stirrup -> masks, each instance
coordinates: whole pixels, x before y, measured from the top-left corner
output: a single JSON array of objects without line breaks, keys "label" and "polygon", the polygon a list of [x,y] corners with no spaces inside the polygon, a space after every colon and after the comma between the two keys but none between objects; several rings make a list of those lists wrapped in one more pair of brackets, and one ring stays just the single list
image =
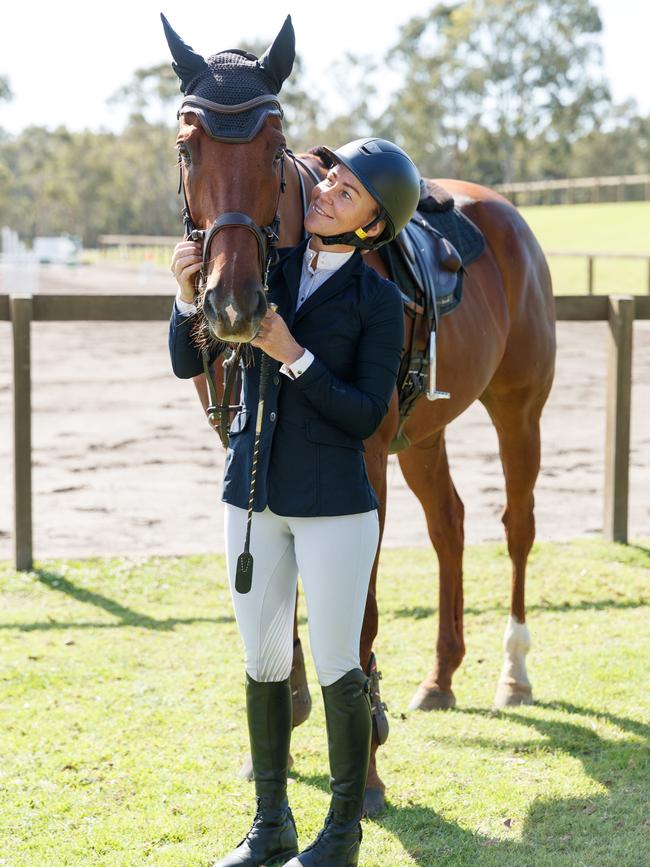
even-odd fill
[{"label": "stirrup", "polygon": [[436,330],[432,330],[430,334],[429,343],[428,372],[428,381],[426,394],[428,401],[434,401],[438,399],[450,399],[450,392],[439,390],[436,383]]}]

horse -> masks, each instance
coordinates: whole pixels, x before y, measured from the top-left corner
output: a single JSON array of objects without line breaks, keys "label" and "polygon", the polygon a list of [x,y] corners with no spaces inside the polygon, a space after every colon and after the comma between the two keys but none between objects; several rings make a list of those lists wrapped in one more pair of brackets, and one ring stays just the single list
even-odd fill
[{"label": "horse", "polygon": [[[439,327],[437,378],[451,394],[450,400],[418,400],[405,425],[407,447],[397,455],[404,478],[421,503],[439,566],[439,622],[433,665],[416,692],[409,708],[428,711],[456,706],[451,680],[465,653],[463,629],[463,589],[464,507],[451,478],[445,442],[446,425],[479,399],[496,427],[507,499],[502,517],[512,569],[509,618],[505,629],[503,666],[496,686],[496,707],[532,703],[533,695],[525,661],[530,644],[525,605],[526,562],[535,538],[534,489],[540,466],[540,418],[553,381],[556,345],[554,304],[550,273],[540,245],[519,212],[503,197],[484,186],[458,179],[436,179],[454,198],[457,206],[483,233],[486,243],[483,253],[466,269],[462,304]],[[183,42],[164,18],[165,30],[184,97],[179,114],[178,144],[187,231],[194,227],[205,232],[203,280],[198,304],[203,324],[215,341],[234,344],[250,342],[266,312],[265,273],[272,256],[272,235],[278,233],[280,247],[300,243],[305,196],[327,170],[317,150],[294,158],[287,149],[277,94],[292,68],[296,41],[289,16],[262,59],[241,51],[221,52],[206,60]],[[399,424],[397,392],[379,429],[364,443],[368,475],[380,501],[380,527],[384,530],[389,448]],[[379,550],[371,576],[360,646],[361,665],[367,670],[378,629],[376,586]],[[377,769],[377,737],[375,731],[365,805],[370,815],[383,809],[385,788]],[[364,260],[384,276],[389,276],[382,258],[374,251]],[[204,385],[196,383],[203,405],[208,405]],[[406,317],[407,345],[412,324]]]}]

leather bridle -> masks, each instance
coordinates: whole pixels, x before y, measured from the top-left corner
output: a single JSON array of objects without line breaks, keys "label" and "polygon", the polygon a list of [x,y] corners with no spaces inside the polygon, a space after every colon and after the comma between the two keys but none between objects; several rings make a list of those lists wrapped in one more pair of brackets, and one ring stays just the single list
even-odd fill
[{"label": "leather bridle", "polygon": [[285,170],[285,151],[283,150],[280,158],[280,180],[274,218],[270,224],[261,227],[249,216],[242,212],[226,212],[218,216],[207,230],[198,229],[191,216],[185,185],[182,165],[179,166],[179,190],[183,197],[182,219],[186,239],[202,242],[203,254],[200,276],[201,287],[206,283],[211,244],[218,232],[229,227],[243,227],[252,233],[257,242],[261,279],[266,292],[269,268],[278,260],[277,247],[280,228],[279,206],[280,198],[286,189]]},{"label": "leather bridle", "polygon": [[[267,281],[269,271],[278,258],[277,246],[279,238],[280,224],[279,209],[280,199],[286,188],[285,169],[285,148],[280,156],[280,177],[274,218],[268,225],[260,227],[250,216],[242,212],[226,212],[218,216],[207,230],[198,229],[192,218],[186,190],[182,164],[179,158],[179,191],[183,198],[182,216],[185,238],[202,243],[202,262],[199,274],[199,286],[204,289],[207,279],[211,245],[218,232],[230,227],[246,228],[256,238],[260,273],[264,293],[268,291]],[[227,449],[230,412],[241,409],[241,404],[231,404],[230,400],[236,377],[243,344],[239,343],[223,363],[225,376],[223,401],[219,402],[207,348],[202,350],[202,362],[211,401],[205,412],[213,426],[218,420],[217,429],[223,446]],[[249,102],[227,107],[229,113],[250,110]],[[224,106],[201,99],[202,106],[223,112]]]}]

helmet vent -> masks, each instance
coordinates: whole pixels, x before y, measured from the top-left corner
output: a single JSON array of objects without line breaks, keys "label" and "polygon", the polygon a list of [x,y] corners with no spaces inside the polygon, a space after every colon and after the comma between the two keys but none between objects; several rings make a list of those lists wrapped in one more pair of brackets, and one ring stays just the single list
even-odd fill
[{"label": "helmet vent", "polygon": [[371,140],[362,145],[360,149],[363,152],[367,154],[382,153],[382,149],[378,144],[376,140]]}]

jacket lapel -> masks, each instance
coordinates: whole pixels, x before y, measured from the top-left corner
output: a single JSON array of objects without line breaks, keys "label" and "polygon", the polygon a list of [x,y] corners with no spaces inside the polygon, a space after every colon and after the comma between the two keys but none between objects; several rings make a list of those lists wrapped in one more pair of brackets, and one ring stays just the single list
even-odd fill
[{"label": "jacket lapel", "polygon": [[306,241],[293,248],[278,266],[278,271],[269,281],[269,287],[268,300],[278,304],[278,312],[282,317],[289,328],[291,328],[294,320],[298,293],[302,270],[302,265]]},{"label": "jacket lapel", "polygon": [[346,263],[342,266],[317,289],[301,306],[295,315],[294,325],[314,309],[334,296],[344,289],[350,277],[362,271],[362,256],[356,251]]}]

